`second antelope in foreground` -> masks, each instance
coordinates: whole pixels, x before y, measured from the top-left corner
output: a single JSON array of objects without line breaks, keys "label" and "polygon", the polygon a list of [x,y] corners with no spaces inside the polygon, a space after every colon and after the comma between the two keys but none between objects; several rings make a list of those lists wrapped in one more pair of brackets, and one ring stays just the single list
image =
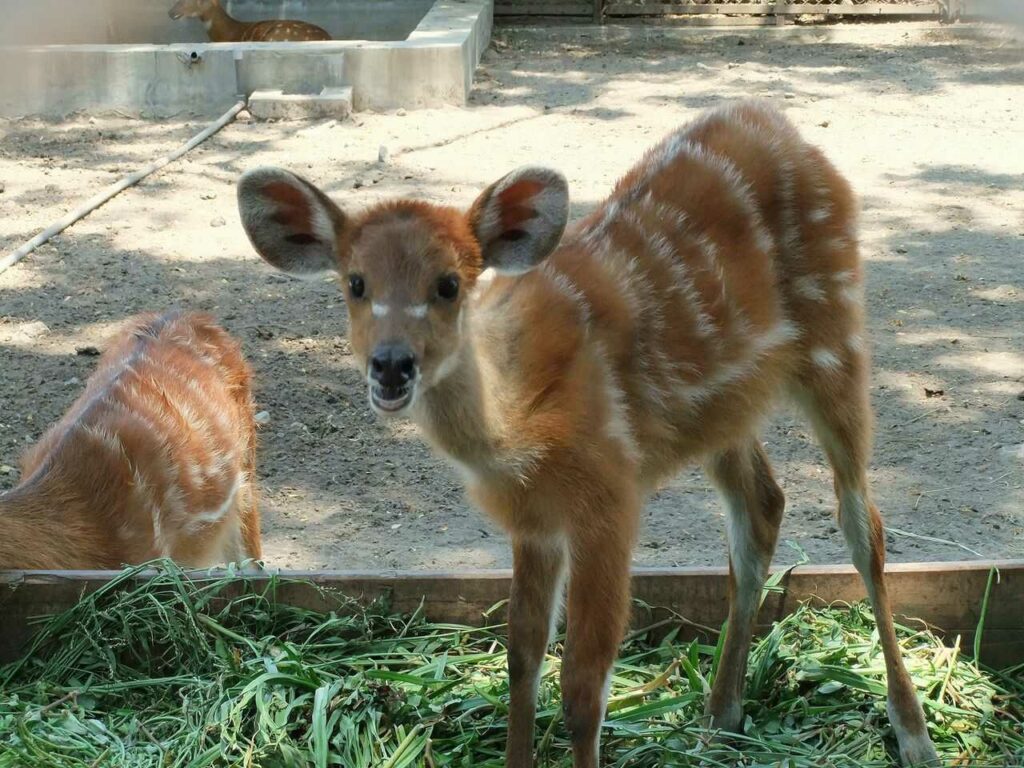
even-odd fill
[{"label": "second antelope in foreground", "polygon": [[707,708],[712,727],[733,732],[741,728],[744,679],[751,632],[782,517],[784,500],[757,435],[771,403],[788,394],[810,419],[833,467],[841,527],[873,603],[888,675],[888,712],[906,765],[927,765],[936,759],[919,702],[897,645],[885,581],[882,525],[866,481],[872,430],[854,199],[844,178],[779,113],[753,103],[716,110],[667,137],[618,183],[611,197],[563,238],[569,204],[565,179],[554,170],[523,167],[485,189],[467,212],[409,200],[381,203],[360,214],[346,214],[310,183],[282,169],[256,169],[242,177],[238,191],[243,222],[258,252],[276,267],[297,274],[337,271],[346,290],[353,352],[366,375],[372,407],[381,414],[408,413],[463,475],[474,500],[505,527],[513,542],[514,572],[509,614],[510,715],[507,766],[531,766],[538,677],[567,579],[567,631],[561,677],[563,707],[577,768],[596,767],[611,669],[629,612],[629,568],[642,502],[657,485],[689,462],[702,461],[726,504],[732,598],[726,640]]},{"label": "second antelope in foreground", "polygon": [[238,344],[206,315],[172,313],[135,317],[120,331],[81,395],[57,424],[24,456],[21,484],[0,498],[0,569],[113,569],[163,556],[187,566],[206,566],[261,557],[260,534],[254,487],[255,438],[249,371]]}]

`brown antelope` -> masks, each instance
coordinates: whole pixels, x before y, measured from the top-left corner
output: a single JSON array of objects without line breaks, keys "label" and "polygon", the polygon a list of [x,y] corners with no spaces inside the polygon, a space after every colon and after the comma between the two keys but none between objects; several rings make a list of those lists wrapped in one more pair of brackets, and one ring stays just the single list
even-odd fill
[{"label": "brown antelope", "polygon": [[178,0],[170,10],[169,15],[172,19],[197,18],[201,20],[211,42],[286,42],[323,41],[332,39],[323,28],[307,22],[292,20],[269,20],[253,22],[245,22],[234,19],[222,7],[219,0]]},{"label": "brown antelope", "polygon": [[882,523],[869,495],[867,471],[872,430],[855,202],[846,180],[779,113],[758,104],[743,103],[711,112],[667,137],[620,181],[610,197],[562,238],[568,210],[567,181],[553,169],[519,168],[484,190],[467,212],[406,199],[378,204],[359,214],[344,213],[312,184],[282,169],[254,169],[239,180],[241,220],[258,253],[279,269],[302,275],[336,270],[345,288],[353,354],[367,376],[370,404],[379,414],[409,414],[463,475],[473,499],[508,530],[515,564],[509,614],[510,715],[507,766],[531,766],[537,682],[567,576],[567,631],[561,677],[563,707],[577,768],[596,767],[610,671],[629,613],[629,565],[644,496],[687,462],[702,460],[725,502],[732,592],[727,639],[707,709],[711,726],[732,733],[741,727],[745,668],[759,598],[776,542],[785,502],[756,434],[770,404],[786,392],[810,418],[833,466],[841,526],[873,603],[888,674],[888,710],[905,764],[927,764],[937,757],[896,641],[884,576]]},{"label": "brown antelope", "polygon": [[23,458],[21,483],[0,498],[0,569],[108,569],[165,556],[192,567],[261,557],[260,532],[253,473],[255,445],[249,370],[238,344],[206,315],[169,313],[134,317],[120,333],[72,407]]}]

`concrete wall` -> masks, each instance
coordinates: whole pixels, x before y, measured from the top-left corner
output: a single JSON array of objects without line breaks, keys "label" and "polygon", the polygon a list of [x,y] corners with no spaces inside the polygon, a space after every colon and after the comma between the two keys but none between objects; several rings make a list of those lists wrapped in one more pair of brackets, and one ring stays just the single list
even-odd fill
[{"label": "concrete wall", "polygon": [[[0,45],[73,44],[154,44],[208,42],[202,23],[194,19],[171,20],[167,12],[175,0],[0,0]],[[417,26],[431,7],[433,0],[223,0],[224,7],[237,18],[244,20],[287,18],[306,20],[325,28],[335,40],[404,40]]]},{"label": "concrete wall", "polygon": [[405,42],[387,45],[368,43],[355,43],[346,55],[346,81],[352,85],[355,110],[435,106],[448,103],[464,104],[472,87],[473,75],[483,53],[489,44],[493,20],[493,0],[438,0],[417,28]]},{"label": "concrete wall", "polygon": [[[184,113],[203,115],[220,114],[241,95],[260,89],[279,89],[287,93],[318,93],[322,88],[352,85],[355,109],[390,109],[466,103],[476,65],[489,42],[494,0],[438,0],[406,40],[386,42],[368,40],[303,43],[127,45],[0,45],[0,116],[14,117],[31,114],[59,116],[76,111],[118,111],[149,116],[163,116]],[[100,0],[62,0],[85,5]],[[58,0],[31,0],[35,3],[52,4]],[[3,35],[11,35],[5,23]],[[140,6],[152,0],[138,0]]]},{"label": "concrete wall", "polygon": [[338,43],[265,45],[72,46],[0,48],[0,115],[13,116],[36,114],[58,117],[75,111],[118,111],[150,117],[168,116],[184,113],[203,115],[220,114],[242,95],[270,87],[290,93],[317,93],[324,87],[344,86],[344,45]]}]

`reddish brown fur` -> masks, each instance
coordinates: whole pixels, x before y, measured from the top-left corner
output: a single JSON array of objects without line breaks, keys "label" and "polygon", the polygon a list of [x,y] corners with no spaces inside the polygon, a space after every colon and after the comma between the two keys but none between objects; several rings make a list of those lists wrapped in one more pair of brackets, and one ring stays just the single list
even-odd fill
[{"label": "reddish brown fur", "polygon": [[0,499],[0,568],[37,569],[108,569],[164,556],[197,567],[261,556],[260,535],[254,475],[255,441],[249,371],[238,344],[207,315],[170,313],[132,318],[103,355],[82,396],[22,459],[22,483]]},{"label": "reddish brown fur", "polygon": [[[366,295],[348,301],[352,349],[363,368],[376,345],[398,340],[412,349],[422,374],[409,412],[435,446],[463,472],[472,498],[510,532],[514,556],[509,655],[511,698],[507,766],[531,766],[536,682],[562,573],[569,573],[562,695],[577,768],[596,767],[604,687],[628,614],[630,557],[643,499],[685,464],[702,460],[726,502],[734,593],[722,663],[707,709],[713,726],[730,732],[741,726],[743,679],[752,626],[785,503],[756,435],[765,413],[785,393],[796,399],[813,423],[834,469],[842,527],[874,603],[889,676],[889,709],[905,762],[924,763],[935,756],[896,642],[884,583],[881,526],[866,481],[872,432],[854,198],[846,181],[780,114],[753,103],[714,111],[671,135],[621,181],[607,201],[571,231],[537,269],[478,283],[478,271],[509,242],[542,238],[557,186],[548,171],[510,175],[483,192],[463,219],[456,211],[408,201],[383,204],[350,221],[328,201],[326,216],[337,223],[336,257],[343,282],[358,274]],[[246,225],[267,260],[285,267],[300,256],[272,245],[281,235],[251,214]],[[436,279],[455,268],[467,289],[454,304],[431,296]],[[246,186],[240,194],[244,211],[262,211],[258,190]],[[478,251],[465,244],[466,231],[478,233]]]},{"label": "reddish brown fur", "polygon": [[245,22],[234,19],[222,7],[219,0],[179,0],[171,10],[172,18],[195,17],[203,21],[211,42],[294,42],[331,40],[330,36],[323,28],[307,22],[291,20],[269,20],[253,22]]},{"label": "reddish brown fur", "polygon": [[276,201],[282,208],[277,217],[280,223],[308,221],[311,215],[308,199],[298,190],[286,184],[281,183],[268,186],[265,191],[268,196]]}]

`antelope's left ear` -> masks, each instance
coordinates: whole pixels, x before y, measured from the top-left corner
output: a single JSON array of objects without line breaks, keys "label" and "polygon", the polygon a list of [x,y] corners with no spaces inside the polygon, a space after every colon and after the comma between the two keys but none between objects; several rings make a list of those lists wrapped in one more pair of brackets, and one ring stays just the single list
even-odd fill
[{"label": "antelope's left ear", "polygon": [[467,215],[471,227],[481,247],[483,265],[505,273],[516,273],[528,271],[545,259],[557,246],[565,228],[568,216],[568,188],[566,180],[558,171],[541,167],[524,167],[512,172],[490,186],[474,202]]},{"label": "antelope's left ear", "polygon": [[348,220],[340,208],[312,183],[283,169],[270,167],[259,167],[246,172],[239,179],[237,189],[239,211],[243,226],[257,252],[269,263],[279,269],[299,277],[314,278],[326,272],[338,272],[340,259],[336,253],[336,242],[348,225]]}]

